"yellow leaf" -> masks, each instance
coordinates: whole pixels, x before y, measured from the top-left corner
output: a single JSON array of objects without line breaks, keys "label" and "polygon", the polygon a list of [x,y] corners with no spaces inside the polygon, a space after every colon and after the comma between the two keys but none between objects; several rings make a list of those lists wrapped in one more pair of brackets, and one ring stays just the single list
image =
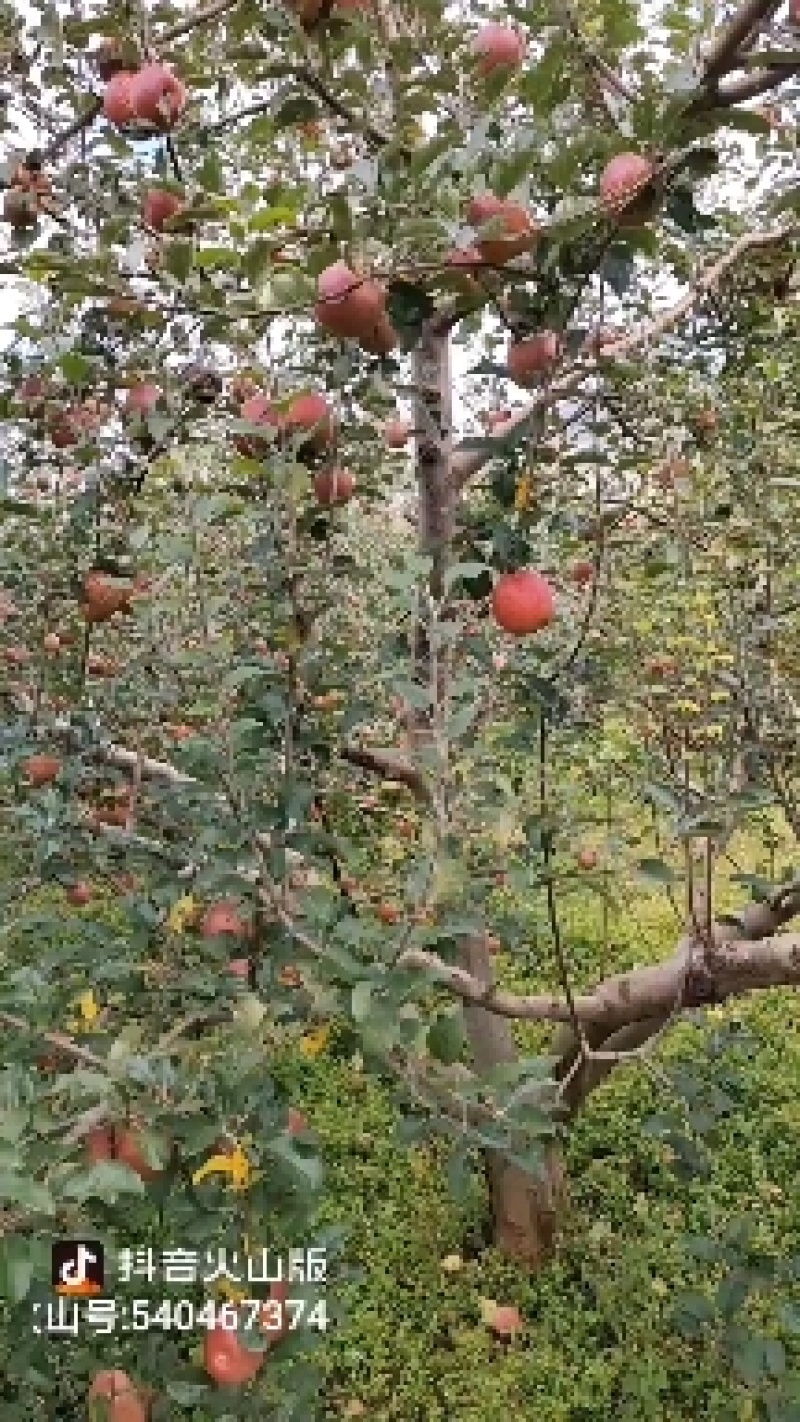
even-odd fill
[{"label": "yellow leaf", "polygon": [[219,1279],[215,1285],[215,1292],[234,1303],[238,1303],[251,1296],[252,1291],[246,1288],[238,1287],[226,1279]]},{"label": "yellow leaf", "polygon": [[193,1175],[193,1183],[197,1184],[212,1175],[226,1175],[230,1177],[230,1188],[235,1191],[245,1191],[253,1180],[255,1174],[248,1158],[241,1146],[237,1145],[231,1152],[210,1157]]},{"label": "yellow leaf", "polygon": [[533,484],[532,479],[529,473],[524,473],[520,479],[516,488],[514,506],[517,512],[523,511],[530,506],[531,498],[533,491]]},{"label": "yellow leaf", "polygon": [[324,1052],[329,1042],[331,1034],[331,1025],[327,1023],[302,1037],[300,1044],[300,1049],[304,1056],[311,1058],[316,1058]]},{"label": "yellow leaf", "polygon": [[88,1026],[92,1026],[100,1014],[101,1010],[95,998],[92,989],[80,994],[76,1001],[79,1010],[82,1023]]},{"label": "yellow leaf", "polygon": [[184,896],[176,901],[171,908],[167,920],[167,925],[170,931],[179,934],[185,933],[195,920],[198,909],[198,904],[192,896]]}]

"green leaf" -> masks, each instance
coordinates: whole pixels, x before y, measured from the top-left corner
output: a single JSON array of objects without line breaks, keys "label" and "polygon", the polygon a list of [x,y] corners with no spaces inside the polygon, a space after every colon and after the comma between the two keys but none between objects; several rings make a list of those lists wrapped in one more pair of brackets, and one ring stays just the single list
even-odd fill
[{"label": "green leaf", "polygon": [[50,1189],[47,1185],[32,1178],[15,1174],[7,1170],[0,1170],[0,1204],[18,1205],[36,1212],[52,1216],[55,1212],[55,1205]]},{"label": "green leaf", "polygon": [[447,1162],[446,1172],[449,1191],[455,1203],[462,1204],[466,1202],[476,1182],[475,1173],[471,1166],[468,1149],[459,1146],[450,1155]]},{"label": "green leaf", "polygon": [[461,1057],[466,1041],[463,1014],[460,1009],[452,1012],[440,1014],[429,1027],[426,1038],[428,1050],[433,1057],[447,1065],[453,1064]]},{"label": "green leaf", "polygon": [[75,351],[70,351],[61,356],[59,360],[59,366],[66,380],[71,384],[81,386],[87,383],[93,374],[93,364],[86,357]]},{"label": "green leaf", "polygon": [[321,1187],[323,1176],[322,1164],[318,1156],[302,1152],[296,1147],[290,1137],[278,1136],[266,1144],[266,1151],[278,1160],[310,1190],[316,1191]]},{"label": "green leaf", "polygon": [[354,1020],[359,1023],[365,1021],[369,1014],[372,1004],[372,996],[375,985],[372,980],[362,980],[355,985],[351,994],[351,1012]]},{"label": "green leaf", "polygon": [[208,1396],[210,1392],[210,1386],[206,1384],[194,1384],[175,1381],[166,1381],[165,1388],[167,1395],[182,1407],[191,1407],[201,1404]]},{"label": "green leaf", "polygon": [[309,97],[304,95],[298,95],[287,98],[278,108],[272,117],[272,121],[276,129],[280,129],[315,120],[319,117],[320,111],[318,104]]},{"label": "green leaf", "polygon": [[117,1161],[100,1161],[88,1170],[82,1170],[71,1177],[63,1186],[62,1193],[66,1199],[73,1199],[83,1202],[92,1198],[97,1198],[107,1204],[113,1204],[123,1195],[144,1195],[145,1187],[141,1177],[127,1166]]},{"label": "green leaf", "polygon": [[436,307],[431,297],[423,288],[402,280],[396,280],[390,284],[387,310],[391,321],[400,335],[403,348],[409,350],[416,342],[423,324],[433,313]]},{"label": "green leaf", "polygon": [[637,872],[646,878],[662,884],[670,885],[680,882],[680,876],[664,861],[658,858],[645,858],[637,862]]},{"label": "green leaf", "polygon": [[393,691],[415,710],[428,710],[431,704],[430,689],[404,679],[393,684]]},{"label": "green leaf", "polygon": [[485,562],[465,562],[455,564],[448,569],[445,580],[445,589],[449,593],[457,582],[464,580],[469,580],[477,578],[489,568]]},{"label": "green leaf", "polygon": [[480,702],[476,701],[462,705],[453,711],[447,723],[447,731],[450,738],[454,741],[459,740],[472,726],[480,710]]},{"label": "green leaf", "polygon": [[166,244],[164,252],[164,264],[167,271],[179,281],[186,281],[192,269],[194,258],[194,245],[190,240],[172,239]]},{"label": "green leaf", "polygon": [[35,1245],[27,1238],[16,1238],[9,1236],[4,1239],[0,1259],[0,1297],[5,1297],[11,1304],[16,1304],[28,1297],[35,1270],[34,1254],[38,1252]]}]

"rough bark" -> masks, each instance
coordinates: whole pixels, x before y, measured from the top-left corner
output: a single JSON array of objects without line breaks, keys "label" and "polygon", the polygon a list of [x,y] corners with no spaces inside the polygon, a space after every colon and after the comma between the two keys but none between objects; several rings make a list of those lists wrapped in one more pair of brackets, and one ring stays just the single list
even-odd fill
[{"label": "rough bark", "polygon": [[[414,357],[416,457],[419,500],[420,548],[432,556],[431,592],[440,598],[454,530],[457,497],[452,468],[452,391],[449,335],[433,326],[424,331]],[[485,1155],[496,1247],[533,1269],[540,1267],[552,1253],[566,1197],[565,1175],[560,1153],[555,1147],[548,1152],[542,1178],[533,1177],[492,1150]],[[465,1003],[465,1023],[474,1066],[479,1075],[501,1064],[514,1062],[519,1055],[510,1024],[478,1003]],[[480,938],[465,940],[462,950],[462,968],[487,985],[493,982],[493,968],[486,944]],[[427,654],[425,626],[420,625],[417,641],[418,672]],[[421,717],[416,728],[417,744],[424,740],[428,727]]]},{"label": "rough bark", "polygon": [[[566,1173],[560,1148],[554,1145],[547,1149],[542,1177],[533,1177],[495,1151],[486,1152],[486,1166],[492,1213],[495,1247],[533,1270],[540,1269],[552,1255],[568,1200]],[[463,1011],[475,1069],[479,1075],[517,1059],[518,1051],[509,1021],[499,1017],[474,1004],[466,1003]],[[494,971],[487,947],[483,940],[475,938],[465,941],[462,957],[463,965],[471,975],[488,986],[494,981]]]}]

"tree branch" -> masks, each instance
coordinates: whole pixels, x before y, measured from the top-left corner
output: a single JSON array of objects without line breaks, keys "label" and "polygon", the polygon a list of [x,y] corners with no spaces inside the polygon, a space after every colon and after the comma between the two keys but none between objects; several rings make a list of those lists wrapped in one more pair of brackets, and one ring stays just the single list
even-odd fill
[{"label": "tree branch", "polygon": [[670,1012],[685,979],[684,1008],[698,1007],[778,986],[800,986],[800,935],[786,934],[751,941],[738,939],[718,943],[698,955],[686,971],[691,950],[685,947],[664,963],[644,967],[605,979],[591,994],[576,995],[571,1004],[555,994],[519,995],[484,985],[462,969],[425,950],[410,949],[399,956],[396,966],[424,971],[464,1001],[479,1004],[484,1010],[517,1020],[571,1023],[573,1010],[578,1022],[603,1028],[606,1036],[647,1018],[657,1024],[662,1014]]},{"label": "tree branch", "polygon": [[745,0],[741,7],[726,24],[711,43],[705,57],[703,79],[704,85],[714,85],[719,78],[737,67],[740,49],[760,26],[771,19],[780,7],[781,0]]},{"label": "tree branch", "polygon": [[430,791],[424,776],[416,767],[394,750],[371,750],[354,747],[344,747],[340,753],[342,758],[349,763],[375,773],[384,779],[396,781],[405,785],[421,799],[429,798]]},{"label": "tree branch", "polygon": [[452,467],[453,485],[459,491],[493,456],[492,444],[499,448],[514,430],[524,427],[538,412],[576,393],[587,376],[597,372],[608,359],[624,356],[668,331],[690,312],[700,297],[712,290],[726,272],[751,250],[784,242],[795,230],[795,222],[788,222],[771,231],[747,233],[738,238],[731,248],[704,271],[682,299],[658,316],[615,342],[605,346],[601,357],[580,361],[559,380],[537,394],[527,408],[505,425],[502,435],[488,438],[480,450],[471,450],[463,443],[454,453]]}]

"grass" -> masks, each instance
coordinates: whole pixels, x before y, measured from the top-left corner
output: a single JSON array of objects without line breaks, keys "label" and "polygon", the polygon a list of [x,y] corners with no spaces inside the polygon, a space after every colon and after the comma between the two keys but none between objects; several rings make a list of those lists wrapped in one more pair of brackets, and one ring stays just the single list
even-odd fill
[{"label": "grass", "polygon": [[[441,1150],[405,1148],[395,1140],[391,1096],[347,1061],[324,1058],[290,1065],[292,1082],[325,1144],[330,1173],[325,1218],[346,1220],[350,1230],[348,1256],[364,1270],[362,1280],[348,1287],[349,1319],[325,1345],[327,1418],[362,1417],[390,1422],[504,1422],[511,1412],[532,1422],[638,1422],[743,1421],[767,1416],[765,1384],[745,1385],[712,1339],[690,1344],[675,1329],[672,1310],[682,1289],[707,1290],[716,1267],[687,1257],[683,1236],[715,1236],[737,1216],[756,1220],[756,1245],[770,1257],[800,1252],[800,1206],[795,1196],[800,1068],[797,997],[789,992],[773,992],[708,1014],[710,1027],[739,1022],[756,1036],[754,1051],[734,1050],[730,1085],[738,1108],[719,1128],[710,1179],[677,1179],[663,1144],[642,1130],[649,1117],[666,1104],[663,1086],[642,1068],[624,1068],[591,1100],[566,1147],[573,1200],[564,1240],[552,1267],[533,1278],[482,1244],[486,1201],[480,1182],[461,1206],[450,1198]],[[661,894],[645,893],[635,915],[613,915],[606,924],[611,938],[601,945],[599,906],[575,899],[565,925],[583,979],[667,953],[675,940],[674,915]],[[688,1024],[675,1030],[658,1058],[662,1068],[688,1062],[702,1073],[708,1046],[708,1027]],[[496,1341],[480,1320],[481,1298],[516,1304],[526,1320],[525,1332],[510,1346]],[[770,1335],[779,1334],[774,1299],[757,1299],[750,1320]],[[527,974],[505,959],[504,977],[519,985]],[[800,1360],[789,1336],[783,1335],[790,1367]],[[460,1254],[463,1266],[451,1273],[441,1261]],[[520,1036],[535,1048],[542,1034],[527,1028]],[[742,893],[721,885],[723,899],[740,899]]]}]

